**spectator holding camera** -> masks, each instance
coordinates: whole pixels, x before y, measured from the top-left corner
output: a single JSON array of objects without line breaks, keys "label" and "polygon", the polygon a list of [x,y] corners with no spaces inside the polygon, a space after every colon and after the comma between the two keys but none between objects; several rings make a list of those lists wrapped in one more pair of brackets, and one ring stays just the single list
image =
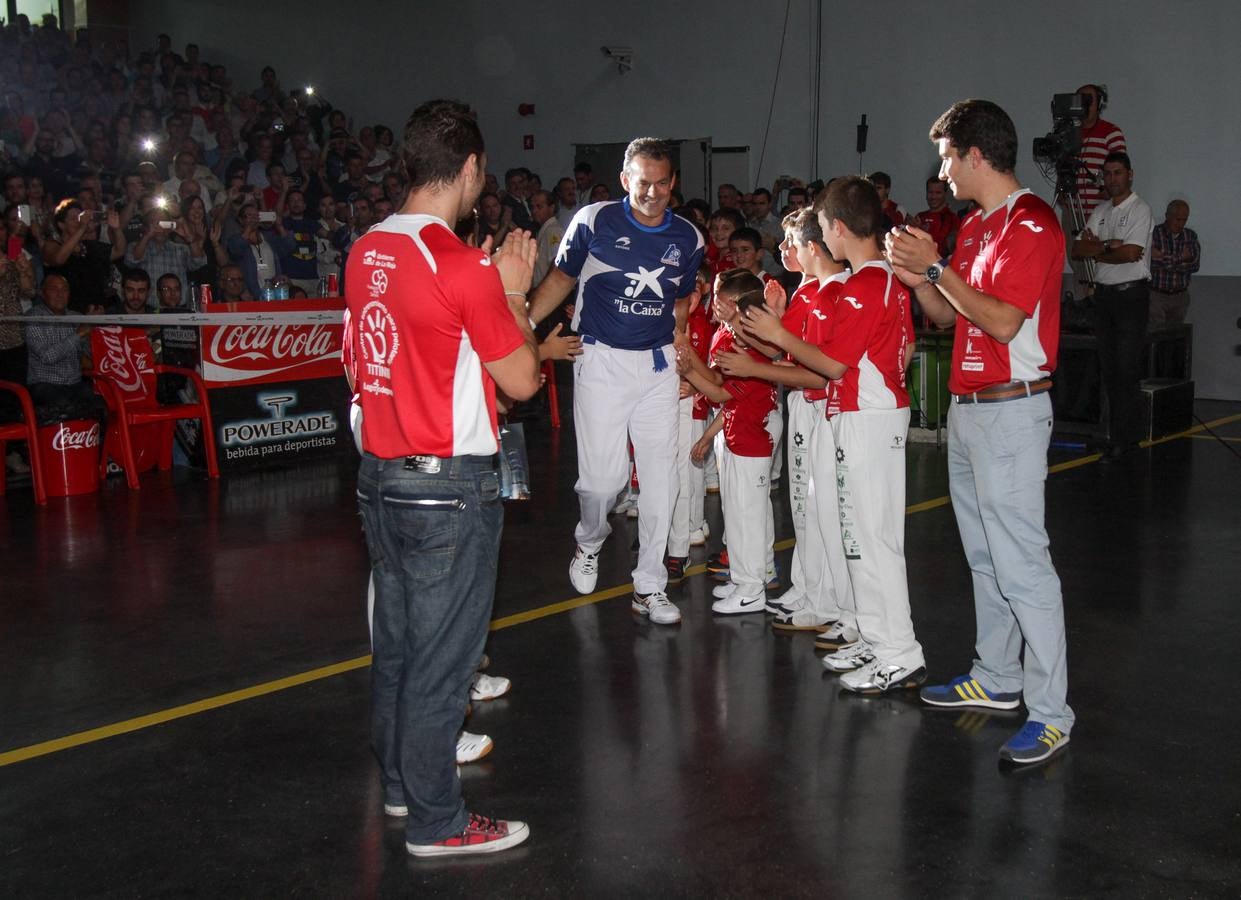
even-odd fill
[{"label": "spectator holding camera", "polygon": [[284,273],[279,258],[291,252],[291,243],[279,218],[275,217],[269,224],[274,227],[274,234],[269,236],[261,226],[259,209],[256,204],[246,203],[236,216],[241,231],[227,239],[227,247],[230,260],[242,269],[247,292],[254,298],[262,296],[262,285]]},{"label": "spectator holding camera", "polygon": [[111,290],[110,275],[112,263],[124,258],[127,245],[125,237],[119,226],[119,218],[115,211],[107,213],[106,219],[110,242],[100,240],[100,214],[85,211],[80,200],[72,198],[61,201],[52,217],[50,235],[44,240],[42,251],[46,275],[57,274],[64,278],[68,287],[67,302],[74,312],[83,313],[105,306]]},{"label": "spectator holding camera", "polygon": [[[173,218],[175,214],[172,209],[153,202],[144,212],[145,231],[137,243],[129,248],[125,256],[126,264],[132,268],[140,268],[150,272],[175,274],[182,285],[189,282],[188,271],[204,268],[208,264],[204,248],[205,233],[196,235],[190,232],[183,219],[179,221]],[[172,240],[175,231],[182,239],[184,243]]]}]

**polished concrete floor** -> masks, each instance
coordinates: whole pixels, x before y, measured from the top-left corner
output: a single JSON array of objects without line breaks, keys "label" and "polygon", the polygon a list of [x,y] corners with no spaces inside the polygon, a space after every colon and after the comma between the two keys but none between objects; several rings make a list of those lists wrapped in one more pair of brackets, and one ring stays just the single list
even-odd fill
[{"label": "polished concrete floor", "polygon": [[[774,635],[762,617],[714,619],[703,574],[671,592],[686,620],[676,629],[634,620],[624,594],[565,611],[544,608],[575,597],[565,574],[575,516],[572,431],[529,425],[535,499],[509,508],[490,651],[494,671],[514,679],[511,696],[477,707],[468,728],[493,736],[495,752],[462,774],[473,809],[530,821],[533,836],[522,848],[492,857],[440,863],[407,857],[400,822],[385,818],[367,738],[366,567],[348,468],[333,466],[231,477],[219,483],[150,473],[137,493],[111,482],[101,494],[33,506],[28,489],[14,486],[0,509],[0,897],[97,896],[317,897],[422,896],[1216,897],[1241,895],[1241,726],[1233,688],[1241,681],[1241,405],[1201,403],[1197,411],[1226,441],[1200,434],[1153,446],[1109,467],[1057,451],[1047,493],[1053,551],[1065,588],[1075,729],[1067,752],[1044,767],[1014,772],[997,765],[996,749],[1022,719],[922,709],[911,695],[870,699],[841,694],[804,635]],[[967,573],[946,493],[943,450],[911,444],[906,544],[915,621],[933,679],[963,672],[972,654],[973,622]],[[603,555],[600,590],[627,583],[632,522],[621,517]],[[780,538],[790,535],[782,500]]]}]

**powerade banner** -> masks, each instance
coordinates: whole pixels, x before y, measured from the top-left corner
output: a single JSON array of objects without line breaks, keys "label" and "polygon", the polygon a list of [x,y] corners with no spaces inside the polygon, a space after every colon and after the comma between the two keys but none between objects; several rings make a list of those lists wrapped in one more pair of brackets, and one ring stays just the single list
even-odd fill
[{"label": "powerade banner", "polygon": [[233,471],[292,461],[356,453],[347,419],[349,396],[345,380],[341,377],[279,384],[265,384],[228,388],[215,388],[210,391],[220,469]]}]

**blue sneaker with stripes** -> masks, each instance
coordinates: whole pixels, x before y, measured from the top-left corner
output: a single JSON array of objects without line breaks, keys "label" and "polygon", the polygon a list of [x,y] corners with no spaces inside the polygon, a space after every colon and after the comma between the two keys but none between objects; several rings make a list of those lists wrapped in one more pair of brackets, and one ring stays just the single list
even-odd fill
[{"label": "blue sneaker with stripes", "polygon": [[1020,693],[1002,693],[985,690],[976,679],[967,674],[953,679],[945,684],[928,686],[921,689],[920,694],[922,701],[934,706],[947,707],[965,707],[986,708],[1000,710],[1012,710],[1019,706],[1021,697]]},{"label": "blue sneaker with stripes", "polygon": [[1053,726],[1029,719],[1021,729],[1000,748],[1000,759],[1020,766],[1045,760],[1064,749],[1069,744],[1069,734]]}]

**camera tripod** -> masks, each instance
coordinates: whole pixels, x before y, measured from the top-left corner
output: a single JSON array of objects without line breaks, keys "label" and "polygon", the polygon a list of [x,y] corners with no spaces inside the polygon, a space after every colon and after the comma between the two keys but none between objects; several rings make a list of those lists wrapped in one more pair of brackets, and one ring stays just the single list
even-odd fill
[{"label": "camera tripod", "polygon": [[[1068,236],[1070,249],[1073,243],[1085,230],[1086,218],[1079,193],[1076,178],[1078,168],[1085,168],[1077,159],[1071,158],[1062,162],[1057,168],[1056,188],[1053,205],[1069,211],[1072,224],[1072,231]],[[1088,287],[1093,287],[1096,275],[1095,259],[1087,258],[1081,261],[1086,277],[1083,284]]]}]

